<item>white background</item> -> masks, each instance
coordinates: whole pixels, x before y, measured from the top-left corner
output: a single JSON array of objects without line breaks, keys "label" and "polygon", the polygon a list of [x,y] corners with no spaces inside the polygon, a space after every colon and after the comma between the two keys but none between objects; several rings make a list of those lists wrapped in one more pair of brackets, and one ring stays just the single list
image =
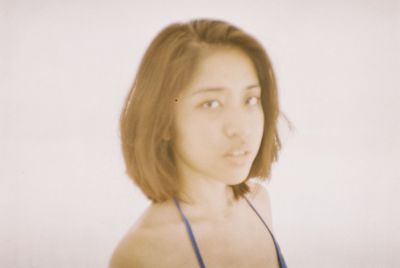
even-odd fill
[{"label": "white background", "polygon": [[282,121],[283,149],[278,163],[274,165],[272,180],[268,185],[272,200],[275,233],[290,267],[400,267],[400,211],[398,207],[400,188],[400,97],[399,0],[279,1],[98,1],[12,1],[0,0],[0,267],[106,267],[115,245],[149,203],[124,173],[118,130],[119,113],[143,53],[150,41],[162,28],[171,23],[201,17],[224,19],[244,29],[258,38],[268,50],[277,72],[282,109],[296,128],[291,132]]}]

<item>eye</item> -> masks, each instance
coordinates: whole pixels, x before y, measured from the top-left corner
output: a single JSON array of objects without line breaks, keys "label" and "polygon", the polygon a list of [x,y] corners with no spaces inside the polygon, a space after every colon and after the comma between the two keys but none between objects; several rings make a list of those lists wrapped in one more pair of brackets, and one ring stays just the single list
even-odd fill
[{"label": "eye", "polygon": [[201,104],[201,107],[204,108],[209,108],[214,109],[220,106],[221,106],[219,101],[215,100],[211,100],[206,102],[205,102]]},{"label": "eye", "polygon": [[260,97],[256,96],[254,96],[250,97],[247,101],[247,102],[250,106],[254,106],[258,104],[259,104],[260,100]]}]

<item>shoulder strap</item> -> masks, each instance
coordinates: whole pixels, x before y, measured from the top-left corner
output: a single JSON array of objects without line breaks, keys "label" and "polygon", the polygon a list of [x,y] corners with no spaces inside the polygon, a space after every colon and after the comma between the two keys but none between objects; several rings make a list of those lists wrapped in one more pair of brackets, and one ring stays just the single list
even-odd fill
[{"label": "shoulder strap", "polygon": [[251,203],[246,197],[247,196],[243,196],[249,205],[252,209],[257,215],[263,223],[267,229],[271,236],[273,240],[278,257],[279,265],[280,263],[280,268],[287,268],[287,266],[284,259],[279,246],[273,234],[270,230],[268,226],[261,216],[255,208]]},{"label": "shoulder strap", "polygon": [[188,234],[189,234],[193,249],[194,249],[199,265],[201,268],[205,268],[205,265],[203,260],[201,256],[200,249],[199,249],[194,236],[192,229],[188,220],[182,210],[178,201],[177,201],[174,196],[174,198],[173,198],[176,205],[185,224]]}]

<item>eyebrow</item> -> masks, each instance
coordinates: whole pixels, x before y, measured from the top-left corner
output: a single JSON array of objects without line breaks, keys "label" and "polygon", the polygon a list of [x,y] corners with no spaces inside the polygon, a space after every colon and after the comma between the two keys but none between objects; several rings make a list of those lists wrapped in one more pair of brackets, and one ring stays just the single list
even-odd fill
[{"label": "eyebrow", "polygon": [[[198,90],[191,94],[192,96],[195,95],[202,93],[211,92],[219,92],[224,91],[227,89],[223,87],[212,87],[210,88],[206,88]],[[260,85],[258,84],[253,84],[248,86],[244,88],[242,89],[244,90],[250,90],[256,88],[260,88]]]}]

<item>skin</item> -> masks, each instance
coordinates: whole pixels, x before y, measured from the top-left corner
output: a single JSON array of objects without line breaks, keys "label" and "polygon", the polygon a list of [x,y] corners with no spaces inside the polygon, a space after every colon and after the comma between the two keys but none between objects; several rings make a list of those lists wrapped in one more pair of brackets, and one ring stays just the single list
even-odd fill
[{"label": "skin", "polygon": [[[210,51],[206,57],[202,59],[191,82],[178,99],[176,106],[176,126],[177,136],[175,150],[180,177],[183,183],[182,195],[188,197],[192,200],[191,206],[205,213],[210,217],[218,217],[228,211],[232,204],[232,194],[228,185],[238,184],[247,177],[253,161],[258,152],[262,138],[264,125],[264,116],[260,100],[261,91],[255,69],[250,59],[241,50],[224,48]],[[243,164],[238,165],[223,156],[229,151],[240,148],[249,150],[249,154]]]},{"label": "skin", "polygon": [[[238,49],[226,48],[210,51],[201,61],[192,80],[179,97],[175,109],[177,138],[174,146],[180,178],[184,184],[181,190],[182,196],[190,198],[191,202],[181,202],[181,206],[190,222],[202,255],[207,267],[279,267],[272,239],[265,227],[243,198],[235,201],[229,185],[241,183],[247,176],[252,163],[259,149],[263,133],[263,125],[264,119],[262,107],[258,99],[261,94],[255,69],[250,59]],[[111,268],[134,267],[198,267],[196,258],[182,219],[172,199],[165,202],[150,205],[139,220],[132,227],[119,244],[113,255],[110,264]],[[246,195],[270,227],[272,226],[269,194],[261,184],[250,183],[251,192]],[[223,155],[236,148],[246,148],[250,153],[239,163]],[[202,90],[211,88],[220,90]]]}]

